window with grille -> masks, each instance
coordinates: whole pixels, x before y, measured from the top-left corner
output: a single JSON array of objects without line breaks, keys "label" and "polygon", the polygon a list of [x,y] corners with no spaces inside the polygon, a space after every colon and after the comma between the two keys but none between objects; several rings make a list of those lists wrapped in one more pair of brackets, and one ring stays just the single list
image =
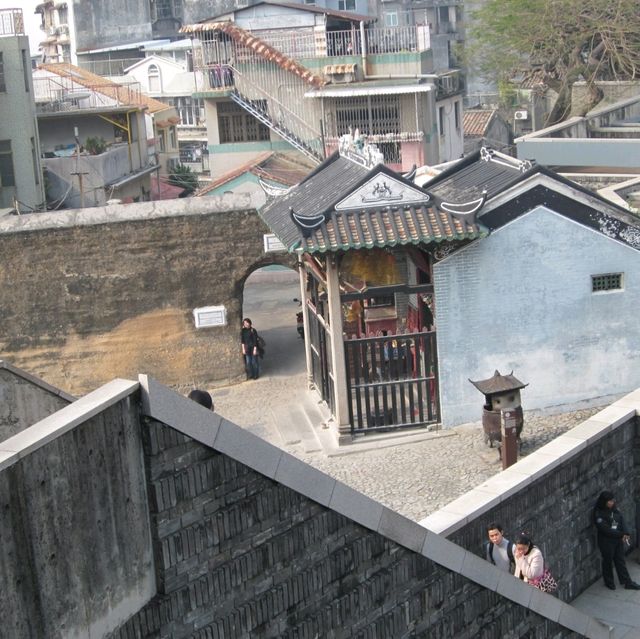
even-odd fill
[{"label": "window with grille", "polygon": [[356,5],[355,0],[339,0],[338,3],[338,9],[342,11],[355,11]]},{"label": "window with grille", "polygon": [[178,18],[182,17],[182,5],[180,0],[154,0],[156,1],[151,3],[153,19],[163,19]]},{"label": "window with grille", "polygon": [[336,103],[336,136],[341,136],[349,132],[349,126],[353,130],[357,129],[365,135],[384,135],[389,133],[396,134],[401,133],[400,116],[400,104],[397,96],[367,96],[358,98],[354,98]]},{"label": "window with grille", "polygon": [[199,98],[191,98],[189,95],[184,97],[178,97],[174,98],[172,103],[178,111],[181,119],[181,126],[192,126],[197,125],[204,121],[204,100]]},{"label": "window with grille", "polygon": [[11,141],[9,140],[0,141],[0,186],[4,187],[15,186],[15,176],[12,156]]},{"label": "window with grille", "polygon": [[376,143],[376,145],[381,153],[382,152],[385,164],[402,164],[401,143],[397,142],[385,142],[383,143]]},{"label": "window with grille", "polygon": [[623,273],[608,273],[610,274],[591,275],[592,285],[592,291],[593,293],[609,291],[622,290],[623,286]]},{"label": "window with grille", "polygon": [[[229,143],[259,141],[268,141],[270,136],[268,127],[260,122],[234,102],[224,102],[218,104],[218,124],[220,139],[220,143]],[[257,100],[252,102],[258,109],[266,111],[266,100]]]}]

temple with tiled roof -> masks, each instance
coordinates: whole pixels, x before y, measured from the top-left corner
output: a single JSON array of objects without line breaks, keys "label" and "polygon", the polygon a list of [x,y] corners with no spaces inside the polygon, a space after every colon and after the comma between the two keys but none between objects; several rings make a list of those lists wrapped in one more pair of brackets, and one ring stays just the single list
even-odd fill
[{"label": "temple with tiled roof", "polygon": [[485,200],[485,195],[468,201],[440,199],[382,163],[379,151],[359,136],[350,134],[342,138],[340,148],[298,184],[269,201],[259,214],[287,250],[298,255],[304,303],[307,365],[309,376],[331,408],[343,435],[433,424],[439,421],[433,304],[433,262],[454,248],[486,235],[487,231],[475,218]]}]

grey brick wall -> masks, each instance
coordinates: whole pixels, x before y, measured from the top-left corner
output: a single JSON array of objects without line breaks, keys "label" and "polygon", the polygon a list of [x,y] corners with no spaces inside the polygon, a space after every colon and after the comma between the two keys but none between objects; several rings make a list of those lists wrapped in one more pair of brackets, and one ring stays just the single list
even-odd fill
[{"label": "grey brick wall", "polygon": [[[527,487],[505,498],[501,503],[448,537],[462,547],[478,553],[486,539],[486,525],[495,521],[503,524],[507,538],[523,530],[530,532],[535,542],[542,550],[546,562],[559,582],[559,597],[566,601],[570,601],[601,577],[600,560],[592,518],[595,497],[604,489],[613,490],[627,522],[635,529],[640,495],[639,483],[640,433],[638,418],[634,419],[608,433],[577,456],[563,463]],[[635,540],[637,545],[640,531],[636,531]]]},{"label": "grey brick wall", "polygon": [[336,637],[387,638],[391,637],[470,638],[538,637],[547,639],[572,635],[559,627],[408,550],[293,491],[157,422],[150,421],[144,433],[158,596],[109,637],[116,639],[139,637],[213,639],[249,637],[283,637],[292,639]]}]

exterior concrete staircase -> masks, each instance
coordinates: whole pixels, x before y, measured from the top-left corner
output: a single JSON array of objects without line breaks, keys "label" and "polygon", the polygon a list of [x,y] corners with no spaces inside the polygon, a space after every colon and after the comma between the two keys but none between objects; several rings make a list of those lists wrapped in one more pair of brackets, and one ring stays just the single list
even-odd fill
[{"label": "exterior concrete staircase", "polygon": [[[303,140],[300,135],[286,127],[282,122],[275,122],[268,112],[258,107],[255,102],[250,100],[244,96],[236,89],[230,94],[230,98],[236,103],[277,134],[308,158],[314,162],[320,163],[324,158],[321,149],[320,141],[316,138],[314,141],[318,143],[315,145],[309,141]],[[291,119],[298,117],[293,114],[289,113]],[[280,105],[281,110],[286,111],[286,109]]]}]

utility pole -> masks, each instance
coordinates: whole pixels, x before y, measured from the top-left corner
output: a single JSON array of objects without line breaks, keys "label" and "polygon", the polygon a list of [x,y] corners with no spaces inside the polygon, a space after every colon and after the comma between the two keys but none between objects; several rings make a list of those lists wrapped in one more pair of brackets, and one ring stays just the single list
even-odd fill
[{"label": "utility pole", "polygon": [[74,134],[76,145],[76,171],[69,174],[78,177],[80,197],[80,208],[85,208],[84,188],[83,179],[85,175],[88,175],[88,172],[80,172],[78,168],[79,159],[80,145],[78,134],[78,128],[74,126]]}]

